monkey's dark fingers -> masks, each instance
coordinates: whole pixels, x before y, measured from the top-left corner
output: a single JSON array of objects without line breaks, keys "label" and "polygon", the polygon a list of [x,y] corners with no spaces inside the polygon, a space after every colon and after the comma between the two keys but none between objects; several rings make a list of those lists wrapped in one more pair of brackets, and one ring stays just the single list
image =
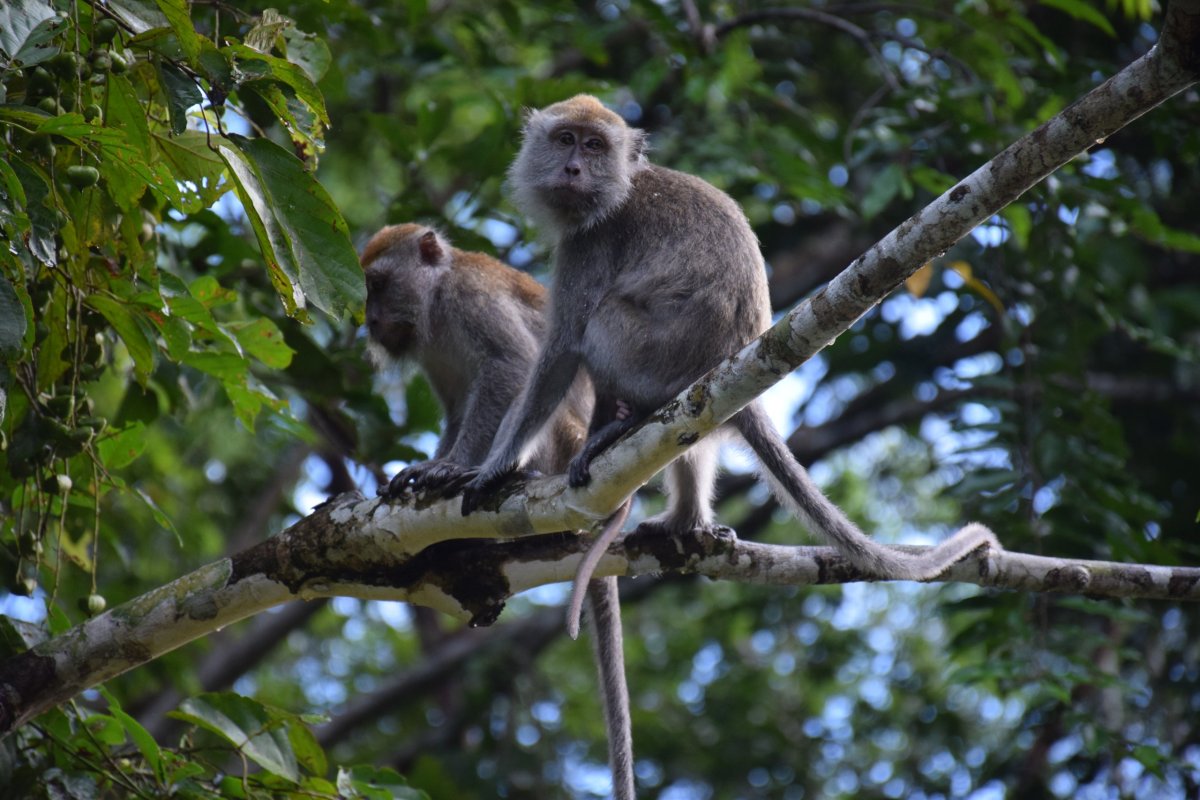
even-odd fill
[{"label": "monkey's dark fingers", "polygon": [[409,476],[405,474],[407,469],[395,475],[387,484],[379,490],[378,494],[387,499],[393,499],[403,494],[409,490]]},{"label": "monkey's dark fingers", "polygon": [[414,488],[421,491],[429,491],[442,492],[448,484],[455,481],[464,482],[478,473],[478,468],[464,466],[452,462],[443,461],[439,462],[428,462],[425,468],[415,473],[411,482]]},{"label": "monkey's dark fingers", "polygon": [[461,512],[463,516],[467,516],[478,508],[493,495],[516,474],[516,468],[512,466],[481,473],[468,483],[463,490]]},{"label": "monkey's dark fingers", "polygon": [[453,497],[460,493],[467,484],[477,478],[480,473],[480,469],[476,467],[460,467],[455,473],[446,475],[437,485],[440,496],[445,499]]}]

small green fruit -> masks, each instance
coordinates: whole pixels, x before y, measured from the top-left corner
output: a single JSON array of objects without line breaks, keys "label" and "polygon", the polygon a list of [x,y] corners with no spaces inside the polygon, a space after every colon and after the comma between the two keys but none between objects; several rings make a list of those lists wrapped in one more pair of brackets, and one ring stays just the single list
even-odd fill
[{"label": "small green fruit", "polygon": [[118,27],[115,21],[108,18],[98,20],[93,30],[93,42],[97,44],[105,44],[112,41],[115,37],[118,31]]},{"label": "small green fruit", "polygon": [[98,171],[95,167],[87,166],[76,166],[67,167],[67,179],[70,184],[77,189],[84,189],[95,185],[98,181],[100,176]]},{"label": "small green fruit", "polygon": [[54,86],[55,81],[53,76],[45,67],[39,66],[33,69],[28,75],[29,87],[39,90],[45,90]]},{"label": "small green fruit", "polygon": [[90,104],[84,108],[83,113],[85,120],[89,122],[95,122],[98,124],[102,123],[103,111],[99,105],[95,104]]},{"label": "small green fruit", "polygon": [[128,70],[128,63],[122,55],[116,52],[112,52],[110,55],[110,70],[112,74],[122,74]]},{"label": "small green fruit", "polygon": [[57,115],[61,112],[61,108],[57,100],[53,97],[45,97],[38,103],[37,107],[45,112],[53,115]]},{"label": "small green fruit", "polygon": [[101,595],[97,593],[91,593],[87,599],[87,610],[90,615],[95,616],[103,613],[106,607],[106,599]]},{"label": "small green fruit", "polygon": [[91,56],[91,67],[96,72],[106,72],[110,71],[113,62],[109,53],[105,51],[96,51]]},{"label": "small green fruit", "polygon": [[61,78],[68,78],[76,76],[76,67],[75,54],[70,52],[62,52],[55,56],[48,62],[49,68],[54,74]]}]

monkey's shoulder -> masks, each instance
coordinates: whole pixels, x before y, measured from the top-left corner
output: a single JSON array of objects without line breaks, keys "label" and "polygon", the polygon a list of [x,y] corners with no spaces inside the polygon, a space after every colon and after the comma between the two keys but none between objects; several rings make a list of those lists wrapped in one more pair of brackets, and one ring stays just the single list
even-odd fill
[{"label": "monkey's shoulder", "polygon": [[478,294],[486,300],[497,302],[504,297],[508,297],[527,307],[541,310],[546,304],[546,289],[531,276],[496,259],[483,253],[459,251],[455,260],[454,278],[462,291]]},{"label": "monkey's shoulder", "polygon": [[[740,207],[730,196],[707,181],[697,176],[657,165],[648,165],[634,174],[630,205],[637,206],[637,212],[668,216],[685,212],[691,219],[697,216],[727,218],[740,224],[745,219]],[[709,220],[696,220],[704,223]]]}]

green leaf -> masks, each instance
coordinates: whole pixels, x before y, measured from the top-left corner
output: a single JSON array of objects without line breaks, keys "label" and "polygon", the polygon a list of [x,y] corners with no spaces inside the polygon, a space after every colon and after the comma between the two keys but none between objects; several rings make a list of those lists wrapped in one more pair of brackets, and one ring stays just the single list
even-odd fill
[{"label": "green leaf", "polygon": [[104,121],[106,126],[120,130],[125,134],[125,140],[145,158],[149,159],[152,153],[150,145],[151,139],[149,127],[146,118],[146,110],[130,80],[123,75],[108,75],[105,97]]},{"label": "green leaf", "polygon": [[377,768],[366,765],[357,765],[348,769],[339,768],[336,780],[337,789],[341,796],[349,798],[363,798],[385,800],[429,800],[429,796],[424,792],[410,787],[404,777],[391,768]]},{"label": "green leaf", "polygon": [[9,280],[0,274],[0,360],[13,360],[21,354],[23,340],[25,336],[27,325],[25,310]]},{"label": "green leaf", "polygon": [[1027,207],[1018,203],[1014,203],[1006,208],[1001,214],[1009,224],[1010,230],[1021,252],[1027,250],[1029,243],[1029,239],[1032,228],[1032,221],[1030,213]]},{"label": "green leaf", "polygon": [[879,213],[899,194],[906,188],[907,182],[902,169],[899,165],[892,163],[875,178],[863,199],[861,205],[861,213],[865,219],[871,219]]},{"label": "green leaf", "polygon": [[294,352],[284,341],[282,333],[272,320],[264,317],[248,323],[227,324],[225,327],[232,332],[243,350],[271,368],[276,369],[286,368],[291,362]]},{"label": "green leaf", "polygon": [[100,459],[108,470],[119,469],[135,460],[144,450],[147,443],[146,428],[142,422],[138,421],[111,435],[106,435],[99,439],[97,446]]},{"label": "green leaf", "polygon": [[316,83],[325,75],[332,60],[330,51],[324,40],[314,34],[302,32],[294,27],[284,29],[283,35],[286,45],[286,59],[300,67],[312,82]]},{"label": "green leaf", "polygon": [[433,431],[438,431],[442,414],[440,405],[428,381],[423,374],[418,374],[409,381],[406,387],[405,396],[406,413],[405,426],[410,432]]},{"label": "green leaf", "polygon": [[204,275],[193,281],[188,287],[190,294],[207,309],[234,302],[237,298],[237,293],[221,286],[215,277],[208,275]]},{"label": "green leaf", "polygon": [[164,782],[165,778],[161,750],[151,734],[136,720],[124,711],[115,697],[102,686],[98,687],[100,693],[108,702],[111,715],[119,722],[128,736],[138,748],[160,783]]},{"label": "green leaf", "polygon": [[109,0],[107,5],[110,11],[130,28],[134,34],[140,34],[152,29],[168,27],[169,23],[166,17],[152,0]]},{"label": "green leaf", "polygon": [[57,53],[58,48],[42,46],[56,35],[61,27],[61,21],[48,0],[8,0],[0,4],[0,52],[6,55],[10,61],[16,61],[25,67],[45,61]]},{"label": "green leaf", "polygon": [[324,189],[293,155],[271,141],[231,135],[228,139],[235,147],[220,145],[221,153],[237,186],[239,194],[257,237],[277,292],[290,313],[303,306],[306,299],[327,313],[338,316],[349,310],[358,313],[365,298],[365,287],[357,257],[349,239],[346,223]]},{"label": "green leaf", "polygon": [[204,98],[200,89],[192,78],[182,71],[168,63],[160,62],[158,69],[161,83],[165,93],[173,132],[178,135],[186,130],[188,109],[203,102]]},{"label": "green leaf", "polygon": [[248,362],[241,356],[234,353],[224,353],[208,351],[189,351],[181,358],[182,362],[217,378],[225,383],[243,383],[249,368]]},{"label": "green leaf", "polygon": [[1042,4],[1059,10],[1076,19],[1090,23],[1112,37],[1116,38],[1116,33],[1111,24],[1100,10],[1086,0],[1042,0]]},{"label": "green leaf", "polygon": [[268,772],[294,782],[300,781],[299,765],[288,732],[289,726],[301,724],[292,716],[251,699],[230,693],[208,693],[183,701],[179,710],[170,713],[171,717],[195,724],[220,736]]},{"label": "green leaf", "polygon": [[176,180],[166,187],[168,198],[184,213],[194,213],[210,206],[232,188],[232,184],[220,180],[225,170],[225,163],[209,143],[209,138],[203,132],[185,131],[173,137],[154,135],[154,141],[158,154],[169,167]]},{"label": "green leaf", "polygon": [[237,417],[250,431],[254,431],[254,421],[265,403],[265,399],[263,395],[251,389],[244,383],[229,381],[222,384]]},{"label": "green leaf", "polygon": [[199,54],[201,46],[201,41],[191,21],[188,5],[184,0],[156,0],[156,4],[167,20],[178,39],[179,44],[189,63],[194,63]]},{"label": "green leaf", "polygon": [[105,295],[94,294],[88,296],[85,302],[103,315],[124,342],[131,357],[140,382],[144,383],[153,368],[153,346],[138,322],[136,313],[126,304]]},{"label": "green leaf", "polygon": [[62,357],[67,344],[67,316],[65,294],[61,291],[52,293],[50,303],[42,310],[38,321],[45,324],[47,331],[46,337],[38,346],[37,369],[38,390],[46,390],[68,369],[68,362]]},{"label": "green leaf", "polygon": [[235,43],[221,49],[222,53],[231,55],[235,61],[241,59],[239,67],[248,72],[257,67],[260,74],[251,78],[276,80],[290,87],[296,95],[317,117],[323,125],[328,126],[330,122],[321,92],[301,67],[284,59],[262,53],[246,45]]}]

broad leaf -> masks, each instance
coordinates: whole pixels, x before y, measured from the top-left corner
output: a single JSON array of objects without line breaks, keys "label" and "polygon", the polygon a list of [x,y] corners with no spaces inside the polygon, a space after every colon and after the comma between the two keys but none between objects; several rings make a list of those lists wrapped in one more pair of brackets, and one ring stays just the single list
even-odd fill
[{"label": "broad leaf", "polygon": [[247,757],[269,772],[294,782],[299,781],[301,776],[297,759],[288,734],[288,727],[301,724],[292,716],[248,698],[230,693],[207,693],[184,701],[178,711],[172,712],[170,716],[195,724],[224,738]]},{"label": "broad leaf", "polygon": [[0,4],[0,53],[24,66],[36,64],[46,60],[56,54],[58,48],[42,46],[55,36],[61,26],[51,3],[46,0],[8,0]]},{"label": "broad leaf", "polygon": [[335,317],[349,310],[357,311],[364,301],[365,289],[361,268],[349,239],[346,223],[325,190],[291,153],[266,139],[251,140],[233,134],[228,139],[235,147],[220,144],[220,150],[238,187],[238,192],[258,239],[275,287],[289,313],[303,307],[307,301]]}]

